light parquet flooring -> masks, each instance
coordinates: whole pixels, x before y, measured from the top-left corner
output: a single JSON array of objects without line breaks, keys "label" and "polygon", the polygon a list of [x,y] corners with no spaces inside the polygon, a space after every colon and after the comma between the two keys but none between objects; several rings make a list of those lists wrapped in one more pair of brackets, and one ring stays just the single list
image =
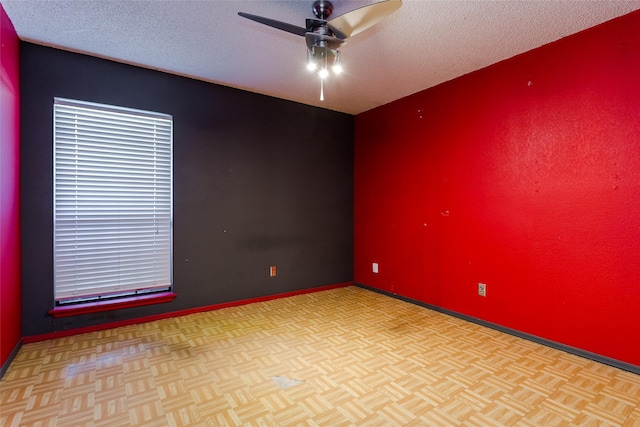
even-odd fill
[{"label": "light parquet flooring", "polygon": [[[640,426],[640,376],[626,372],[357,287],[347,287],[23,345],[0,383],[0,426],[406,426]],[[273,377],[303,381],[298,385],[283,389]]]}]

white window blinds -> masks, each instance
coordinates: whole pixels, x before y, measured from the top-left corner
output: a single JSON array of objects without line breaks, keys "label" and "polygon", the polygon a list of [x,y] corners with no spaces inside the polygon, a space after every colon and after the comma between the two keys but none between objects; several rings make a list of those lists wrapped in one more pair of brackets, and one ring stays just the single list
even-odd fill
[{"label": "white window blinds", "polygon": [[120,296],[171,288],[172,268],[172,117],[168,115],[57,98],[54,102],[54,234],[55,299],[59,304],[98,298]]}]

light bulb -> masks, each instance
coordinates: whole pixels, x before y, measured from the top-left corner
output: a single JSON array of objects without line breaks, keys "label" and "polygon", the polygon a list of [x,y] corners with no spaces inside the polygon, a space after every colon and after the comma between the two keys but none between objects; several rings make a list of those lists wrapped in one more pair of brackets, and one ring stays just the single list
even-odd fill
[{"label": "light bulb", "polygon": [[321,79],[325,79],[329,75],[329,71],[325,68],[323,68],[318,71],[318,74]]},{"label": "light bulb", "polygon": [[343,69],[341,63],[341,52],[336,50],[334,59],[333,64],[333,72],[338,75],[342,73]]},{"label": "light bulb", "polygon": [[307,70],[311,71],[315,71],[317,67],[316,63],[312,61],[309,61],[307,64]]}]

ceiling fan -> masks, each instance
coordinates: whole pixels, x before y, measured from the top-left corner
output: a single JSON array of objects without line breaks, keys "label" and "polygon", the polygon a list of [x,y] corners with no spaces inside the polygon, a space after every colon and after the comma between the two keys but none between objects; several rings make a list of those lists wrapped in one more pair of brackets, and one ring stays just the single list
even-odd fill
[{"label": "ceiling fan", "polygon": [[340,73],[342,69],[339,47],[349,37],[359,33],[373,26],[398,9],[402,4],[401,0],[383,0],[354,10],[329,20],[333,10],[332,1],[324,0],[316,0],[312,5],[312,10],[315,17],[306,19],[305,28],[269,18],[241,12],[237,12],[240,16],[271,27],[297,35],[305,37],[307,48],[307,68],[317,73],[320,78],[321,84],[320,101],[324,100],[323,87],[323,80],[330,75],[330,69],[336,74]]}]

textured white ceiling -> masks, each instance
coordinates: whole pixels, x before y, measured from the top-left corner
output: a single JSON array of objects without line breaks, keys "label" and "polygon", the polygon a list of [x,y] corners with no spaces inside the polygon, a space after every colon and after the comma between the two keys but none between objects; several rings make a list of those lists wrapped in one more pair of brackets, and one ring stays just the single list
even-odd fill
[{"label": "textured white ceiling", "polygon": [[[405,0],[399,10],[374,27],[348,39],[341,49],[345,74],[327,81],[325,88],[325,101],[319,101],[319,80],[305,69],[306,51],[304,38],[265,26],[238,16],[237,11],[260,15],[304,27],[305,18],[312,17],[311,0],[288,1],[274,0],[232,1],[210,0],[0,0],[21,39],[217,83],[351,114],[357,114],[505,59],[640,8],[640,1],[547,0],[525,1],[445,1]],[[373,2],[364,0],[334,0],[334,17]]]}]

